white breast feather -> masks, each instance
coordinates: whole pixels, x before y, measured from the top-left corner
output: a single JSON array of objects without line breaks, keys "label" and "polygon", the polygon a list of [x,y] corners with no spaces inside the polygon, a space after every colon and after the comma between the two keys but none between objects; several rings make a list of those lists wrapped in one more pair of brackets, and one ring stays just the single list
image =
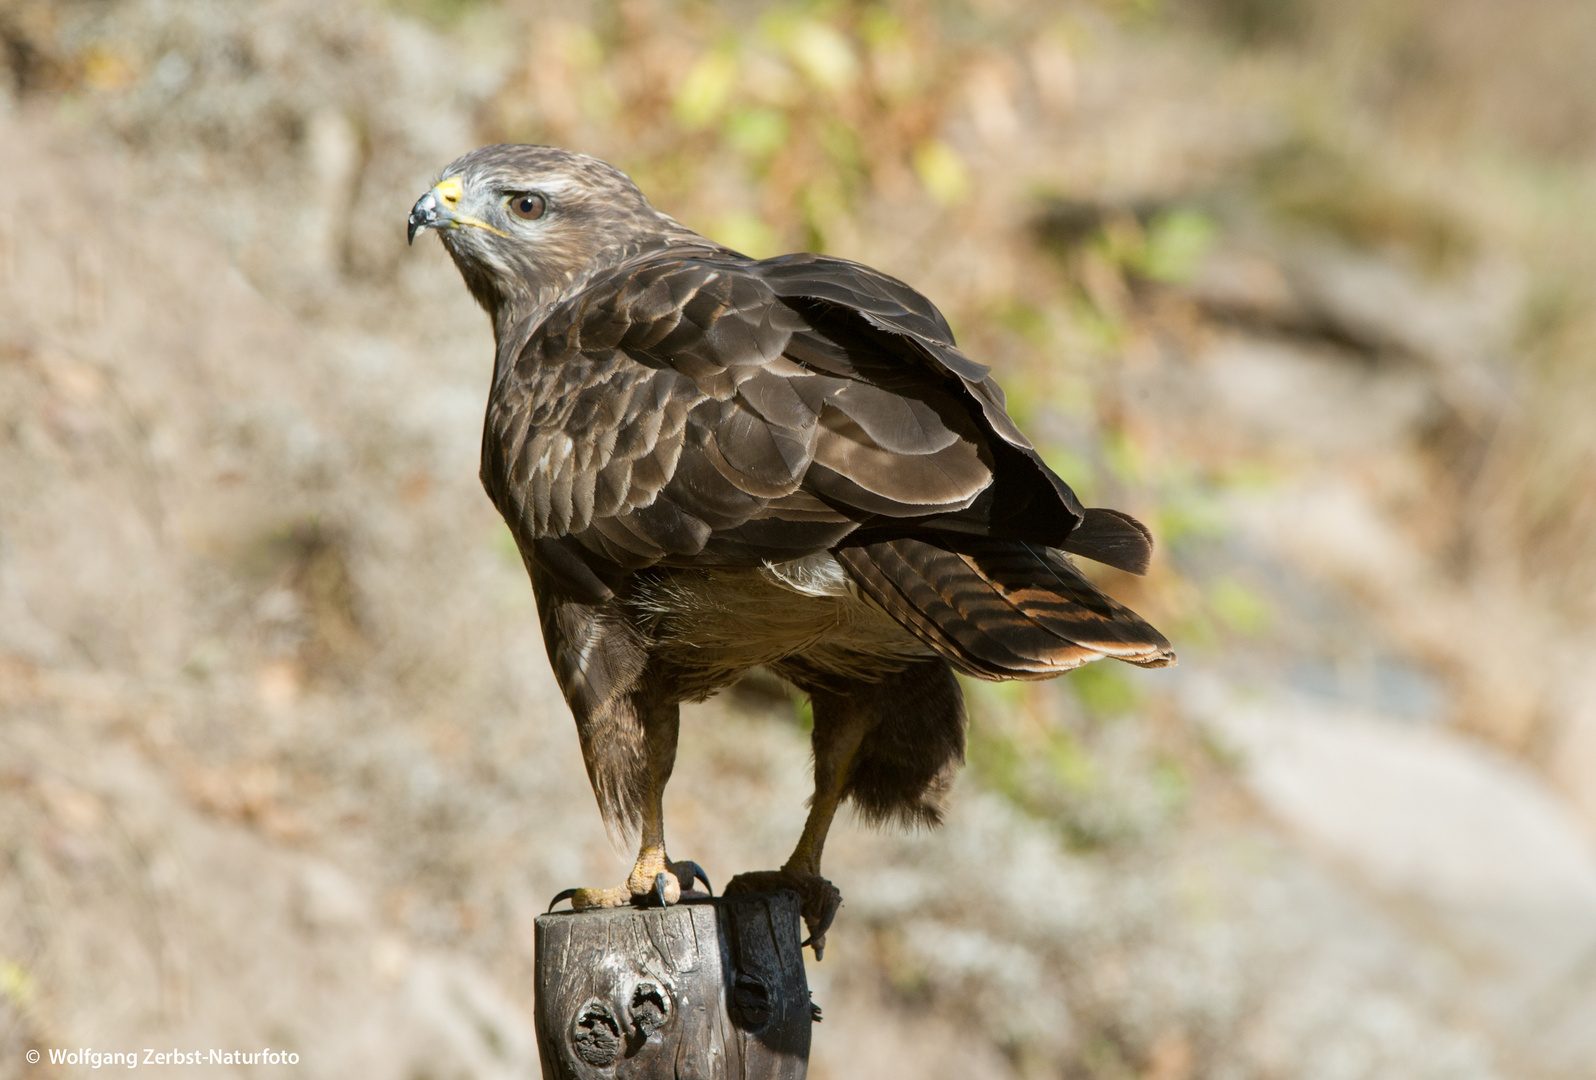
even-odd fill
[{"label": "white breast feather", "polygon": [[822,552],[802,558],[776,563],[765,563],[761,572],[778,585],[803,595],[814,597],[834,597],[857,596],[857,587],[836,558],[830,552]]}]

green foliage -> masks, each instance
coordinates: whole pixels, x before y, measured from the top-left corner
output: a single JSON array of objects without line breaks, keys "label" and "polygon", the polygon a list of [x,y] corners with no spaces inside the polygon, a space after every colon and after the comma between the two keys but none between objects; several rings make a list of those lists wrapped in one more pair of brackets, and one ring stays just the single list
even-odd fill
[{"label": "green foliage", "polygon": [[1163,284],[1180,284],[1190,280],[1219,237],[1220,225],[1210,214],[1194,207],[1177,205],[1152,211],[1143,221],[1137,214],[1091,206],[1075,207],[1076,222],[1062,221],[1052,227],[1064,230],[1057,243],[1062,242],[1066,253],[1070,247],[1069,232],[1079,230],[1086,232],[1084,247],[1119,274]]},{"label": "green foliage", "polygon": [[21,964],[5,958],[0,958],[0,998],[10,1003],[14,1008],[19,1010],[29,1005],[36,995],[36,985],[30,973]]},{"label": "green foliage", "polygon": [[1254,46],[1299,41],[1308,33],[1313,24],[1313,0],[1200,0],[1194,6],[1217,31],[1241,44]]},{"label": "green foliage", "polygon": [[1229,526],[1224,507],[1210,490],[1191,484],[1173,487],[1160,502],[1157,518],[1157,536],[1160,543],[1176,548],[1192,539],[1211,539],[1224,535]]},{"label": "green foliage", "polygon": [[1090,793],[1097,784],[1097,772],[1091,756],[1080,743],[1066,729],[1055,732],[1046,747],[1046,763],[1053,775],[1066,791],[1078,793]]},{"label": "green foliage", "polygon": [[[1020,337],[1033,347],[1048,344],[1052,336],[1047,312],[1039,306],[1018,298],[1011,298],[991,310],[990,317],[1005,330]],[[1008,395],[1014,397],[1011,390]]]},{"label": "green foliage", "polygon": [[1130,329],[1126,322],[1117,315],[1094,304],[1090,298],[1083,294],[1076,294],[1070,298],[1068,307],[1073,324],[1083,335],[1094,352],[1101,355],[1112,355],[1123,349],[1130,335]]},{"label": "green foliage", "polygon": [[1150,474],[1150,463],[1142,446],[1126,430],[1114,429],[1104,434],[1101,446],[1103,459],[1109,471],[1115,478],[1128,485],[1139,485],[1146,481]]},{"label": "green foliage", "polygon": [[834,95],[841,95],[853,87],[860,75],[860,63],[853,42],[836,27],[828,22],[801,14],[792,7],[778,7],[767,16],[764,23],[765,37],[779,46],[815,88]]},{"label": "green foliage", "polygon": [[1162,753],[1154,756],[1151,772],[1152,782],[1164,802],[1172,806],[1184,804],[1190,798],[1192,786],[1186,767],[1172,754]]},{"label": "green foliage", "polygon": [[[972,713],[967,753],[971,773],[977,782],[1056,831],[1073,850],[1098,849],[1130,841],[1178,810],[1189,797],[1190,783],[1182,765],[1171,755],[1144,747],[1127,754],[1125,746],[1106,750],[1104,736],[1112,731],[1136,731],[1105,720],[1135,707],[1135,692],[1102,663],[1089,665],[1056,684],[964,682]],[[1059,690],[1072,688],[1077,704],[1090,697],[1091,705],[1074,709]]]},{"label": "green foliage", "polygon": [[1168,284],[1179,284],[1190,280],[1218,237],[1219,230],[1215,221],[1202,211],[1186,208],[1177,208],[1157,213],[1148,223],[1139,249],[1127,255],[1127,265],[1145,279]]},{"label": "green foliage", "polygon": [[984,725],[976,724],[969,732],[967,748],[967,764],[987,788],[1007,797],[1010,801],[1023,805],[1025,798],[1025,779],[1023,767],[1026,760],[1017,741],[1010,737],[988,731]]},{"label": "green foliage", "polygon": [[1198,724],[1193,727],[1196,735],[1196,745],[1207,761],[1226,773],[1239,773],[1245,763],[1245,756],[1238,748],[1223,737],[1207,724]]},{"label": "green foliage", "polygon": [[816,139],[826,154],[837,176],[851,184],[863,178],[865,171],[865,156],[859,132],[845,119],[835,116],[827,116],[815,125]]},{"label": "green foliage", "polygon": [[808,250],[823,253],[828,251],[827,237],[835,222],[846,217],[850,207],[846,188],[839,177],[832,173],[819,176],[800,190],[798,201],[801,213],[801,221]]},{"label": "green foliage", "polygon": [[734,109],[727,117],[723,132],[724,141],[748,159],[762,163],[766,162],[786,144],[791,135],[791,125],[785,113],[762,105]]},{"label": "green foliage", "polygon": [[1105,844],[1112,837],[1087,813],[1082,813],[1097,793],[1099,775],[1091,755],[1071,732],[1059,726],[1020,735],[994,731],[979,723],[971,729],[967,754],[970,768],[983,785],[1001,795],[1027,813],[1056,827],[1069,845],[1080,850]]},{"label": "green foliage", "polygon": [[796,726],[806,734],[813,732],[814,720],[812,701],[806,696],[798,694],[794,701],[794,711]]},{"label": "green foliage", "polygon": [[445,29],[456,26],[477,11],[491,5],[489,0],[384,0],[386,6]]},{"label": "green foliage", "polygon": [[1066,683],[1089,714],[1099,718],[1117,717],[1133,711],[1139,703],[1139,693],[1135,686],[1127,677],[1122,667],[1098,661],[1079,668],[1067,677]]},{"label": "green foliage", "polygon": [[933,199],[944,206],[954,206],[965,201],[971,193],[972,183],[968,168],[958,153],[947,143],[939,139],[928,139],[916,147],[913,156],[914,167],[922,185]]},{"label": "green foliage", "polygon": [[1221,623],[1234,632],[1247,636],[1260,636],[1268,630],[1272,622],[1272,609],[1267,599],[1259,592],[1238,578],[1225,576],[1208,583],[1206,590],[1207,605]]},{"label": "green foliage", "polygon": [[1073,450],[1055,445],[1046,445],[1041,448],[1042,457],[1047,466],[1068,483],[1085,505],[1094,505],[1097,499],[1098,485],[1097,473],[1091,462]]},{"label": "green foliage", "polygon": [[491,533],[490,543],[494,551],[505,563],[518,567],[522,565],[522,559],[519,548],[512,533],[507,525],[500,521],[495,523]]},{"label": "green foliage", "polygon": [[703,54],[689,67],[678,88],[673,104],[673,114],[679,126],[685,131],[692,132],[706,128],[719,118],[733,94],[739,74],[738,59],[732,47],[722,46]]},{"label": "green foliage", "polygon": [[1440,272],[1455,268],[1474,255],[1477,244],[1472,233],[1459,218],[1429,198],[1403,191],[1389,183],[1387,170],[1314,133],[1310,124],[1301,131],[1261,157],[1255,171],[1255,181],[1266,204],[1280,217],[1323,230],[1352,245],[1364,248],[1398,248],[1413,252],[1431,271]]},{"label": "green foliage", "polygon": [[733,211],[717,219],[703,229],[706,235],[732,249],[757,258],[764,258],[780,253],[782,246],[778,234],[760,218],[746,211]]}]

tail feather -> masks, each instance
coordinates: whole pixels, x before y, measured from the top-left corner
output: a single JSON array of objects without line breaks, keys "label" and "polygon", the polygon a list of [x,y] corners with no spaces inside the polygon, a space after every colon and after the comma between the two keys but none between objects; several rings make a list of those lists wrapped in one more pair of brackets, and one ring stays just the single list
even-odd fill
[{"label": "tail feather", "polygon": [[1145,575],[1150,567],[1153,547],[1151,531],[1135,518],[1120,511],[1103,508],[1088,508],[1080,524],[1067,536],[1060,546],[1065,550],[1137,575]]},{"label": "tail feather", "polygon": [[1109,598],[1078,572],[1066,557],[1050,549],[1016,542],[959,537],[956,550],[912,538],[840,548],[835,553],[869,597],[963,673],[985,679],[1046,678],[1106,656],[1151,668],[1175,662],[1168,640],[1133,612]]}]

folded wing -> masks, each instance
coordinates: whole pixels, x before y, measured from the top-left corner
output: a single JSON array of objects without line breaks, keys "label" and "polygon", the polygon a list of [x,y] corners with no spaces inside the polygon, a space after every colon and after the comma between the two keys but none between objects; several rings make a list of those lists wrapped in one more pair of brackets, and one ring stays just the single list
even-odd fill
[{"label": "folded wing", "polygon": [[833,549],[870,596],[963,670],[988,677],[1045,676],[1103,655],[1149,665],[1168,662],[1168,643],[1136,616],[1099,593],[1056,549],[1068,550],[1134,572],[1145,572],[1152,547],[1147,529],[1125,514],[1084,508],[1015,426],[989,370],[960,353],[944,319],[924,297],[886,275],[846,261],[799,255],[757,263],[709,248],[646,257],[612,272],[550,316],[497,374],[485,432],[482,479],[527,549],[559,541],[538,558],[552,581],[593,600],[606,586],[576,564],[608,573],[654,566],[760,565]]}]

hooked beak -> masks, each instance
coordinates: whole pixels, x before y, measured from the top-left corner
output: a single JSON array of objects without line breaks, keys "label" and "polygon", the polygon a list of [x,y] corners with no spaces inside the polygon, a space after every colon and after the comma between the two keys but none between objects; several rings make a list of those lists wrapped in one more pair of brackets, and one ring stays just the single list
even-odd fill
[{"label": "hooked beak", "polygon": [[452,226],[456,220],[452,209],[459,204],[462,193],[458,180],[449,179],[440,182],[417,200],[409,214],[407,236],[408,242],[413,245],[414,239],[419,231],[429,228],[447,228]]},{"label": "hooked beak", "polygon": [[412,244],[417,233],[428,228],[443,230],[467,226],[480,228],[500,236],[508,236],[503,231],[480,219],[457,211],[463,196],[463,187],[458,179],[448,178],[441,181],[415,203],[409,215],[407,232],[408,242]]}]

